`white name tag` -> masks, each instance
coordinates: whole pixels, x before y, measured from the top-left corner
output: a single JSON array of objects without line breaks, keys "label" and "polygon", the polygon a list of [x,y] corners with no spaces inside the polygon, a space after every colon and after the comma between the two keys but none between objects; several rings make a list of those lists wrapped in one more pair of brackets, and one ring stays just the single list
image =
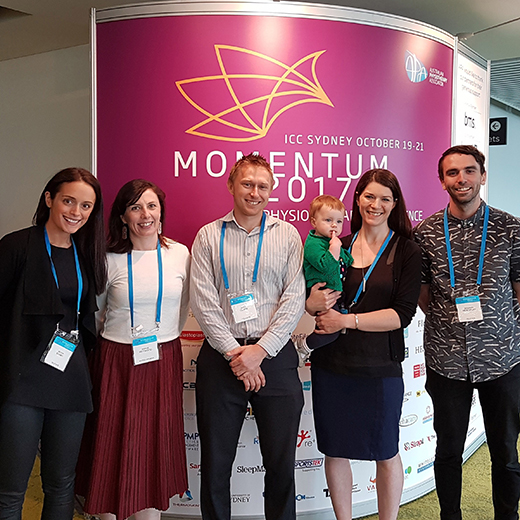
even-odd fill
[{"label": "white name tag", "polygon": [[[78,344],[78,340],[74,340],[70,335],[61,331],[56,331],[51,339],[48,346],[41,359],[42,362],[59,370],[64,372]],[[68,338],[64,337],[62,336],[67,336]]]},{"label": "white name tag", "polygon": [[134,366],[159,360],[160,358],[157,337],[156,335],[149,336],[135,339],[132,341],[133,351]]},{"label": "white name tag", "polygon": [[479,296],[475,295],[474,296],[460,297],[455,300],[456,304],[459,322],[470,322],[483,320],[483,316],[482,311],[481,304]]},{"label": "white name tag", "polygon": [[248,293],[235,297],[230,297],[230,303],[235,323],[241,323],[249,320],[256,319],[258,316],[257,310],[255,305],[254,298],[252,293]]}]

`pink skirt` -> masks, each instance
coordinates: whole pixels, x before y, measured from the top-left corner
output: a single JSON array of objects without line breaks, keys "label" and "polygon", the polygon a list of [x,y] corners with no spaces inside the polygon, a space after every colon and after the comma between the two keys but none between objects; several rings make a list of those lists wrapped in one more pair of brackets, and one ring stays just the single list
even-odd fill
[{"label": "pink skirt", "polygon": [[100,338],[90,361],[93,386],[94,411],[88,418],[77,468],[76,493],[86,498],[84,509],[89,514],[113,513],[122,520],[143,509],[154,508],[163,511],[169,508],[169,499],[174,495],[183,493],[188,489],[183,419],[183,370],[181,344],[179,339],[161,345],[161,360],[134,366],[131,345],[117,343]]}]

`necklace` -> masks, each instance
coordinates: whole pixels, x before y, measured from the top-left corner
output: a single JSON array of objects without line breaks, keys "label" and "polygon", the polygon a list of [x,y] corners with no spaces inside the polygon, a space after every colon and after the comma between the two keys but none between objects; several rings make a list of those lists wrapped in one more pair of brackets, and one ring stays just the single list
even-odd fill
[{"label": "necklace", "polygon": [[[360,240],[361,259],[362,267],[362,282],[363,286],[362,291],[364,294],[366,287],[365,268],[363,254],[363,240]],[[364,237],[362,236],[361,238],[363,239]]]},{"label": "necklace", "polygon": [[[360,233],[360,248],[361,258],[362,268],[361,266],[362,272],[362,292],[364,293],[366,289],[366,279],[365,268],[365,264],[363,254],[363,240],[366,245],[368,249],[370,249],[367,241],[364,235],[364,233]],[[389,236],[389,234],[387,234],[385,238],[380,242],[382,243],[375,242],[376,248],[380,251],[381,246]],[[391,233],[390,229],[389,233]]]},{"label": "necklace", "polygon": [[[386,238],[380,247],[378,253],[373,260],[365,276],[364,269],[364,265],[361,267],[363,274],[363,279],[359,286],[358,290],[349,308],[352,308],[357,302],[362,292],[365,291],[366,286],[366,282],[370,276],[375,267],[389,243],[394,233],[391,229],[390,229]],[[359,235],[359,232],[356,232],[353,237],[353,243],[356,239]],[[362,249],[359,250],[362,258],[362,263],[364,264],[363,254]],[[347,251],[351,252],[353,247],[352,241],[351,244]],[[360,247],[362,248],[362,240],[360,237]]]}]

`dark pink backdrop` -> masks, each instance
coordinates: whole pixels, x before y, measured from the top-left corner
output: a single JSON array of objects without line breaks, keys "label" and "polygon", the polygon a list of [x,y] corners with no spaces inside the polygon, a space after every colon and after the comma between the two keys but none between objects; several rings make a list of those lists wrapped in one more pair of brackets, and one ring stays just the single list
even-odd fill
[{"label": "dark pink backdrop", "polygon": [[[357,177],[359,156],[363,172],[370,168],[370,156],[374,155],[378,163],[386,156],[387,166],[400,180],[408,207],[416,219],[424,218],[444,205],[447,201],[436,175],[437,159],[450,144],[453,51],[446,46],[423,37],[395,30],[351,23],[320,20],[261,16],[179,16],[139,19],[97,24],[97,173],[102,184],[108,210],[118,189],[127,180],[140,177],[156,182],[167,194],[166,234],[190,246],[198,228],[231,210],[232,200],[226,189],[227,174],[238,152],[257,151],[280,162],[274,169],[280,183],[272,195],[280,200],[269,203],[267,209],[295,224],[304,237],[309,230],[305,211],[322,184],[323,191],[339,197],[344,191],[347,159],[350,163],[351,176]],[[230,45],[262,54],[290,66],[312,53],[324,51],[316,62],[316,76],[324,92],[333,105],[313,102],[292,107],[275,120],[264,137],[245,143],[186,134],[187,130],[207,118],[183,97],[175,82],[220,74],[214,45]],[[185,91],[205,110],[213,114],[234,105],[223,79],[186,84]],[[233,51],[222,51],[227,71],[243,74],[281,75],[283,68],[264,59]],[[264,94],[274,85],[272,80],[245,77],[232,82],[241,101]],[[405,66],[407,52],[415,54],[430,76],[418,84],[410,81]],[[207,174],[206,157],[215,150],[226,157],[226,173],[219,178]],[[288,199],[289,182],[296,174],[304,180],[306,195],[300,203]],[[212,123],[201,129],[226,137],[244,137],[247,133]],[[196,156],[196,172],[181,167],[175,178],[175,154],[186,161],[193,151]],[[310,179],[301,168],[295,173],[296,153],[309,163],[309,153],[313,153],[314,169]],[[296,95],[274,100],[272,113],[288,103],[307,96]],[[260,121],[264,104],[260,103],[248,109],[255,121]],[[350,210],[356,179],[346,191],[344,202]],[[297,69],[313,82],[310,60]],[[344,144],[323,144],[324,137],[344,136]],[[221,159],[217,154],[210,164],[214,172],[221,169]],[[399,141],[399,149],[383,147],[385,139]],[[302,144],[289,144],[289,135],[301,135]],[[227,119],[240,123],[244,120],[238,113],[231,113]],[[331,159],[331,170],[323,153],[340,155]],[[444,81],[429,81],[439,71]],[[309,136],[321,136],[319,145],[314,137],[309,145]]]}]

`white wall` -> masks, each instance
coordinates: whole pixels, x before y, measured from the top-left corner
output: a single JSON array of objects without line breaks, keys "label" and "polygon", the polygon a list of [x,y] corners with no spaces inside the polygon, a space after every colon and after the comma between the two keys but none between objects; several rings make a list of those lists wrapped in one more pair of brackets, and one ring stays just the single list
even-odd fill
[{"label": "white wall", "polygon": [[507,145],[489,146],[488,171],[488,204],[520,217],[520,169],[518,165],[520,140],[520,117],[517,112],[509,111],[492,103],[490,109],[490,117],[507,117]]},{"label": "white wall", "polygon": [[1,179],[0,200],[0,237],[9,232],[30,225],[40,194],[47,180],[60,169],[71,166],[90,168],[90,70],[88,45],[71,48],[0,62],[0,175]]}]

